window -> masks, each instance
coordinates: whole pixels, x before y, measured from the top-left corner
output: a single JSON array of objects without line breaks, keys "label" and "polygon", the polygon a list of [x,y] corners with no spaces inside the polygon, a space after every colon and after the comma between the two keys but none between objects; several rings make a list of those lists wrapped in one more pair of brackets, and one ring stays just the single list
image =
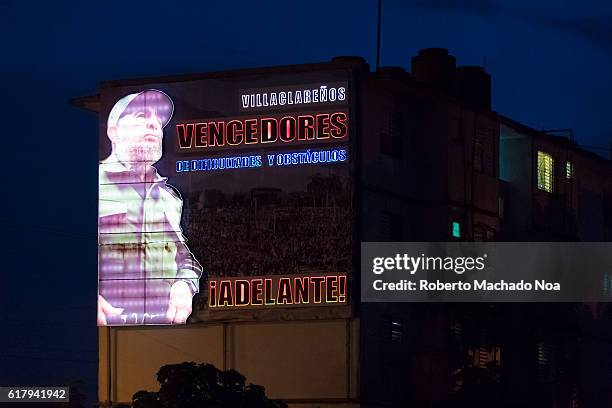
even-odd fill
[{"label": "window", "polygon": [[548,343],[542,342],[537,344],[537,376],[540,381],[549,383],[554,382],[555,378],[556,371],[555,350],[554,346]]},{"label": "window", "polygon": [[604,272],[603,278],[603,296],[608,298],[612,298],[612,274]]},{"label": "window", "polygon": [[462,124],[460,119],[456,118],[452,118],[450,121],[449,126],[449,131],[450,139],[453,140],[458,141],[462,141],[463,139],[462,128]]},{"label": "window", "polygon": [[452,224],[452,234],[453,238],[461,238],[461,227],[460,222],[456,221],[453,221]]},{"label": "window", "polygon": [[484,172],[485,166],[485,147],[483,146],[483,142],[479,139],[475,139],[473,165],[475,171],[480,172]]},{"label": "window", "polygon": [[401,139],[397,137],[391,135],[387,133],[380,133],[380,149],[381,153],[398,159],[402,159],[402,146]]},{"label": "window", "polygon": [[473,227],[473,240],[477,242],[482,242],[487,240],[487,233],[485,229],[481,226],[477,226],[479,225]]},{"label": "window", "polygon": [[477,133],[474,138],[473,155],[474,153],[473,162],[473,166],[475,171],[491,176],[495,176],[496,172],[496,162],[494,153],[496,148],[495,143],[496,133],[494,129],[489,128],[482,126],[478,126]]},{"label": "window", "polygon": [[612,229],[612,192],[608,191],[606,191],[603,195],[603,214],[604,224],[608,229]]},{"label": "window", "polygon": [[552,156],[549,154],[538,150],[537,155],[537,185],[538,189],[551,193],[553,192],[554,161]]},{"label": "window", "polygon": [[478,224],[473,227],[473,240],[478,242],[489,241],[494,241],[496,233],[495,229],[490,227],[485,224]]},{"label": "window", "polygon": [[565,171],[565,175],[566,179],[573,179],[574,177],[574,166],[572,162],[570,161],[566,161]]},{"label": "window", "polygon": [[400,215],[391,212],[385,211],[381,211],[380,218],[378,234],[378,240],[384,242],[393,242],[402,241],[403,235],[402,231],[403,219]]},{"label": "window", "polygon": [[401,321],[396,320],[392,320],[391,323],[391,341],[394,343],[401,343],[403,339],[403,325]]},{"label": "window", "polygon": [[380,135],[380,149],[381,153],[397,159],[402,159],[402,149],[403,145],[402,141],[405,132],[404,119],[401,111],[395,111],[388,118],[387,127],[386,125]]},{"label": "window", "polygon": [[477,367],[485,369],[491,366],[497,366],[501,365],[501,347],[497,345],[492,345],[482,344],[477,347],[467,349],[468,365],[472,367]]}]

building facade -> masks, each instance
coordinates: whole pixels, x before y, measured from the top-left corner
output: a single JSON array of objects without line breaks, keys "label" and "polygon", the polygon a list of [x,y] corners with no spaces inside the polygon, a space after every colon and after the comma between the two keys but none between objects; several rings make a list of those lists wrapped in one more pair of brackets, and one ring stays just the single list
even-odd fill
[{"label": "building facade", "polygon": [[[372,241],[608,241],[612,236],[612,164],[608,159],[581,148],[571,137],[533,129],[491,110],[491,76],[479,67],[457,67],[455,59],[442,49],[425,49],[412,59],[411,74],[399,67],[386,67],[374,73],[360,57],[338,57],[329,62],[208,74],[114,82],[100,87],[149,85],[213,77],[229,80],[257,75],[294,75],[309,78],[320,72],[342,72],[350,91],[352,195],[351,212],[353,269],[349,274],[349,301],[344,308],[291,308],[249,313],[227,313],[216,315],[197,309],[186,326],[148,327],[99,327],[99,398],[101,406],[129,402],[136,391],[159,389],[154,375],[162,365],[186,361],[207,362],[223,369],[236,369],[254,383],[263,385],[269,397],[286,400],[291,407],[376,407],[399,406],[429,407],[474,406],[602,407],[611,404],[612,374],[611,311],[603,305],[563,304],[377,304],[359,302],[359,242]],[[99,113],[100,97],[77,98],[73,104]]]}]

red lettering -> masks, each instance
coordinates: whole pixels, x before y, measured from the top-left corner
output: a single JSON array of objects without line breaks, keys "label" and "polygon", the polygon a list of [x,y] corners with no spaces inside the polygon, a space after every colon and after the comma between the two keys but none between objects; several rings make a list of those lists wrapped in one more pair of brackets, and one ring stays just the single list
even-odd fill
[{"label": "red lettering", "polygon": [[207,124],[205,123],[196,123],[194,128],[195,138],[195,147],[206,147],[208,143],[207,142]]},{"label": "red lettering", "polygon": [[338,139],[346,137],[348,134],[347,115],[342,112],[331,114],[330,119],[330,126],[331,124],[330,132],[331,136]]}]

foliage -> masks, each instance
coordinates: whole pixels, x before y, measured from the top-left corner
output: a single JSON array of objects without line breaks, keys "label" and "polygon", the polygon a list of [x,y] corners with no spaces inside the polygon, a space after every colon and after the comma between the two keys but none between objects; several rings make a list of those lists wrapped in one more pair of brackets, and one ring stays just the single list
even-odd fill
[{"label": "foliage", "polygon": [[236,408],[240,407],[259,408],[287,408],[286,404],[280,401],[271,400],[266,397],[264,388],[258,385],[246,384],[246,378],[235,370],[220,370],[210,364],[199,364],[192,362],[185,362],[178,364],[165,365],[157,372],[157,380],[160,384],[159,392],[139,391],[132,396],[133,408]]}]

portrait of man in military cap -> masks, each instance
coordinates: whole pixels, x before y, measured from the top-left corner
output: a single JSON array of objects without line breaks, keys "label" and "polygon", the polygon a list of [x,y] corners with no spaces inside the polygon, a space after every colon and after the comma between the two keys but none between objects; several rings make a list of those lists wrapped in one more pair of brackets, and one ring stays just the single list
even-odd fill
[{"label": "portrait of man in military cap", "polygon": [[187,246],[181,227],[183,202],[179,192],[167,182],[167,178],[160,175],[154,165],[162,156],[163,131],[173,115],[174,104],[168,95],[158,90],[149,89],[120,98],[109,112],[106,131],[112,147],[112,153],[99,163],[99,216],[98,220],[99,266],[98,325],[177,324],[185,323],[192,311],[192,298],[198,291],[202,268]]}]

